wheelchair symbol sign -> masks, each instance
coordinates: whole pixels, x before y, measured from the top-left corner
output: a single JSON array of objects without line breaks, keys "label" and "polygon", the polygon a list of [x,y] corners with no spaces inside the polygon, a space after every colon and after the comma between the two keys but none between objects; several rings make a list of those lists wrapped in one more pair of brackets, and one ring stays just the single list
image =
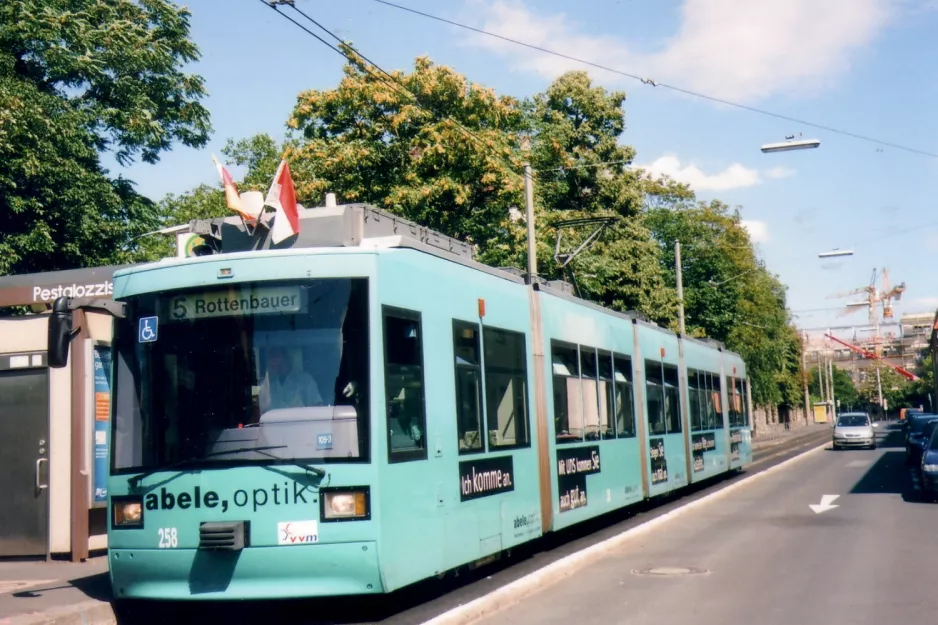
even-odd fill
[{"label": "wheelchair symbol sign", "polygon": [[156,342],[158,335],[158,317],[155,316],[151,317],[139,318],[138,335],[138,341],[142,343],[149,342]]}]

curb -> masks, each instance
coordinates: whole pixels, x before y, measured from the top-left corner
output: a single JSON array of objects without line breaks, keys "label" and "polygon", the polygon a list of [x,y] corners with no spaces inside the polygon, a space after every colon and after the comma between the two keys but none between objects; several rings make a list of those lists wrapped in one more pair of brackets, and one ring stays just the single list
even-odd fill
[{"label": "curb", "polygon": [[0,618],[0,625],[116,625],[118,622],[111,603],[99,601],[86,601],[81,603],[51,608],[40,612],[27,613],[4,618]]},{"label": "curb", "polygon": [[467,625],[517,603],[547,586],[559,581],[588,565],[607,556],[609,550],[622,546],[632,539],[694,509],[726,495],[762,477],[773,473],[828,447],[831,443],[827,441],[821,445],[808,450],[778,464],[746,477],[710,494],[687,503],[662,515],[573,554],[564,557],[538,570],[497,589],[491,593],[459,606],[423,623],[423,625]]}]

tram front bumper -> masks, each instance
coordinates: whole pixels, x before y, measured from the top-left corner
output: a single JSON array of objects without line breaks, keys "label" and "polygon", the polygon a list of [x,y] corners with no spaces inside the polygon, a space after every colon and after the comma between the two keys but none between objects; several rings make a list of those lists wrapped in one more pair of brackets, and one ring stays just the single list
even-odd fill
[{"label": "tram front bumper", "polygon": [[376,542],[356,542],[282,547],[249,547],[239,551],[213,551],[193,549],[110,549],[109,554],[110,574],[115,598],[122,599],[213,600],[300,598],[383,593],[383,588],[378,563]]}]

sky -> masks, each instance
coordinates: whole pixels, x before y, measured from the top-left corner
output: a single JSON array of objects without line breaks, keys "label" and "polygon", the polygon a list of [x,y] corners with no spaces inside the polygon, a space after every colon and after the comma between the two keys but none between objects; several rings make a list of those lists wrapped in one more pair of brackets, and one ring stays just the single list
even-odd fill
[{"label": "sky", "polygon": [[[893,308],[897,314],[938,310],[938,281],[930,277],[938,249],[938,159],[674,91],[664,85],[902,146],[938,154],[938,75],[938,0],[577,0],[399,0],[399,4],[655,81],[657,86],[440,23],[369,0],[330,2],[295,0],[297,6],[387,70],[412,68],[415,56],[425,55],[502,94],[523,98],[542,91],[565,70],[587,70],[598,85],[626,92],[626,129],[620,141],[637,149],[636,165],[690,184],[701,200],[719,199],[739,209],[760,256],[788,287],[788,303],[800,328],[867,324],[866,312],[838,317],[842,305],[857,298],[830,298],[834,294],[869,285],[873,270],[887,268],[892,285],[904,282],[907,290]],[[305,89],[333,89],[341,78],[342,58],[257,0],[191,0],[191,34],[203,57],[187,69],[205,77],[214,133],[205,149],[173,148],[156,165],[108,166],[136,182],[140,192],[155,199],[218,180],[209,155],[219,154],[226,141],[265,132],[281,139],[297,94]],[[764,155],[759,147],[792,135],[821,141],[818,149]],[[851,258],[821,260],[816,254],[834,249],[855,251]],[[283,13],[302,19],[285,6]]]}]

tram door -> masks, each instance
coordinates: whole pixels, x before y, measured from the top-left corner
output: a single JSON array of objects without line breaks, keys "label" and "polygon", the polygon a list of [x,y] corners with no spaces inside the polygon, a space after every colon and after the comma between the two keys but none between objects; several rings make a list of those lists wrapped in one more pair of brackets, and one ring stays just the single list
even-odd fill
[{"label": "tram door", "polygon": [[44,354],[0,355],[0,457],[3,461],[0,471],[0,557],[21,556],[44,556],[47,552],[48,523],[49,377]]}]

